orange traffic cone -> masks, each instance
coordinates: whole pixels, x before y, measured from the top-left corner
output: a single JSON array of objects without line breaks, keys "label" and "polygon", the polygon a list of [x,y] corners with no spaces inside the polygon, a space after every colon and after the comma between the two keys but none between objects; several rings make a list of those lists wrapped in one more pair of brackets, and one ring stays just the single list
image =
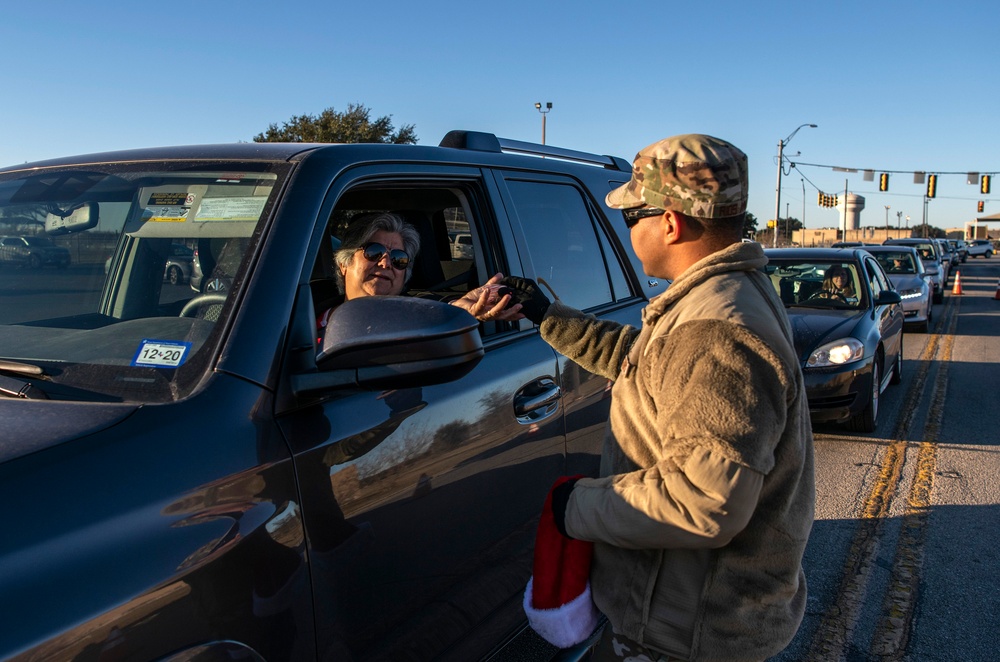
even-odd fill
[{"label": "orange traffic cone", "polygon": [[1000,280],[998,280],[997,288],[996,291],[995,296],[995,300],[1000,300]]},{"label": "orange traffic cone", "polygon": [[956,273],[955,280],[952,292],[952,295],[962,295],[963,293],[961,284],[961,280],[960,271]]}]

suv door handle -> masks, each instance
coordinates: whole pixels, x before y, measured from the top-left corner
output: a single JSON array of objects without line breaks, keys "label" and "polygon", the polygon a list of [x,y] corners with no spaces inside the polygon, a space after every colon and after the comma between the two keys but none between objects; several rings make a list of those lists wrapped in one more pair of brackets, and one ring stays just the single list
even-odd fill
[{"label": "suv door handle", "polygon": [[517,420],[523,424],[535,423],[552,415],[558,408],[558,404],[562,394],[561,389],[552,378],[545,377],[530,383],[521,388],[514,396],[514,409]]}]

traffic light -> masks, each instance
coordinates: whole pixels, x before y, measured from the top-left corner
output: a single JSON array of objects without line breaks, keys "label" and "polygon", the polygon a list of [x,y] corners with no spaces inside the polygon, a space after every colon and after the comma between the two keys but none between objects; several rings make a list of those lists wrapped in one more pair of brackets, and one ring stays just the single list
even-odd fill
[{"label": "traffic light", "polygon": [[822,207],[829,208],[838,206],[839,198],[837,195],[827,194],[820,192],[818,194],[818,205]]},{"label": "traffic light", "polygon": [[981,193],[986,194],[990,194],[990,175],[981,175]]},{"label": "traffic light", "polygon": [[879,191],[888,191],[889,185],[889,173],[881,173],[879,181]]},{"label": "traffic light", "polygon": [[984,201],[979,201],[978,204],[978,212],[981,213],[984,211]]},{"label": "traffic light", "polygon": [[936,174],[932,174],[928,176],[927,183],[926,198],[934,198],[936,194]]}]

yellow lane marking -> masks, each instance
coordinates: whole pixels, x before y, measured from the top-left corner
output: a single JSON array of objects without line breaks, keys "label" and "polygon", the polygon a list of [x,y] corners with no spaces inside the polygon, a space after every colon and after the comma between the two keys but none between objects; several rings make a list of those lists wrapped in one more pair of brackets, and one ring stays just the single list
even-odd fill
[{"label": "yellow lane marking", "polygon": [[[865,601],[868,580],[874,564],[885,522],[901,479],[909,444],[906,440],[920,401],[925,393],[928,373],[941,344],[941,336],[935,333],[930,336],[920,359],[898,421],[870,494],[860,508],[860,521],[846,557],[835,602],[827,609],[813,638],[806,659],[820,661],[843,659],[853,634],[861,608]],[[950,320],[948,331],[953,331],[956,317],[953,313],[958,297],[949,297],[943,321]],[[905,620],[908,628],[910,611],[906,611]],[[933,459],[928,473],[933,476]],[[918,483],[921,470],[913,483]],[[947,352],[950,359],[950,342]],[[929,500],[929,486],[926,494]],[[912,609],[912,604],[905,608]]]},{"label": "yellow lane marking", "polygon": [[956,303],[949,321],[948,335],[944,343],[940,368],[937,374],[927,423],[917,457],[916,469],[909,493],[881,616],[873,639],[871,652],[884,660],[903,660],[908,642],[922,573],[927,524],[937,457],[937,449],[944,412],[957,320],[957,309],[960,304]]}]

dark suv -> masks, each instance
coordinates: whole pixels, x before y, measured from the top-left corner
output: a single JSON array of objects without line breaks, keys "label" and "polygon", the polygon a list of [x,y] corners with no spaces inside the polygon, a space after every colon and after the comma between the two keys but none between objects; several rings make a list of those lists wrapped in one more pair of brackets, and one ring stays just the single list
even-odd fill
[{"label": "dark suv", "polygon": [[[0,542],[0,659],[474,660],[505,655],[529,639],[520,600],[531,570],[535,524],[547,490],[560,474],[595,474],[609,405],[609,384],[553,352],[529,321],[479,323],[464,311],[434,299],[465,293],[498,272],[545,280],[563,301],[601,317],[639,325],[641,308],[667,285],[641,277],[620,212],[609,213],[602,198],[630,177],[630,164],[622,159],[499,139],[489,133],[451,132],[439,146],[267,144],[163,148],[79,157],[0,169],[0,207],[15,206],[82,257],[68,270],[33,275],[0,292],[0,500],[7,505]],[[423,235],[409,296],[354,299],[338,307],[320,338],[315,320],[335,291],[333,252],[347,223],[357,215],[386,210],[402,213]],[[163,280],[177,244],[195,248],[202,277],[195,289]],[[449,236],[468,233],[472,249],[455,256]]]}]

